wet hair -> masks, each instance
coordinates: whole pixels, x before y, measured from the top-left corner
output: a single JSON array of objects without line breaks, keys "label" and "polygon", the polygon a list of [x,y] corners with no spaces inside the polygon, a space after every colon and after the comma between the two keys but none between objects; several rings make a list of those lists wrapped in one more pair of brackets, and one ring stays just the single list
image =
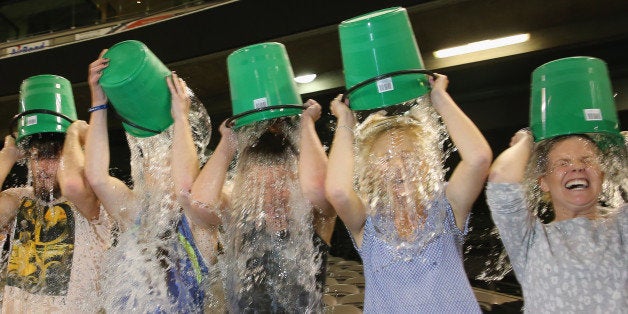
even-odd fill
[{"label": "wet hair", "polygon": [[21,141],[20,146],[26,150],[28,158],[52,158],[60,156],[63,146],[66,134],[65,133],[49,132],[44,133],[39,133],[31,135]]},{"label": "wet hair", "polygon": [[410,153],[408,156],[399,155],[404,161],[405,167],[409,167],[402,171],[414,178],[423,178],[416,188],[422,194],[417,196],[421,202],[430,200],[438,194],[445,179],[446,170],[444,166],[445,161],[451,150],[444,147],[448,136],[439,116],[431,105],[428,98],[414,100],[412,114],[408,113],[390,116],[380,113],[373,114],[366,119],[356,128],[355,145],[356,164],[355,171],[355,186],[361,198],[370,204],[371,210],[375,210],[390,202],[391,195],[380,187],[388,181],[385,174],[380,167],[373,167],[384,161],[373,153],[374,146],[383,136],[390,135],[390,148],[395,149],[395,133],[399,134],[409,143],[408,147],[412,151],[406,152],[397,150],[390,152],[394,155]]},{"label": "wet hair", "polygon": [[555,146],[557,144],[565,140],[572,138],[579,138],[589,142],[596,147],[596,142],[589,136],[585,134],[573,134],[571,135],[566,135],[554,137],[540,142],[535,145],[532,155],[528,164],[528,169],[527,173],[534,176],[537,179],[546,174],[549,166],[549,155],[551,151]]},{"label": "wet hair", "polygon": [[272,158],[278,158],[286,155],[298,155],[298,129],[296,117],[284,117],[260,122],[253,125],[245,126],[238,130],[239,150],[240,157],[246,157],[250,155],[272,160]]}]

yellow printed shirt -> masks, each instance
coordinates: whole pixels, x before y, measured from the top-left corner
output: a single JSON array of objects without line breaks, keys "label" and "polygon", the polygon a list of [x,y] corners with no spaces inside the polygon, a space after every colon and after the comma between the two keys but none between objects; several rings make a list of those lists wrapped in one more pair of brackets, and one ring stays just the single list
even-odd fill
[{"label": "yellow printed shirt", "polygon": [[81,215],[71,203],[62,198],[47,204],[35,201],[31,196],[24,196],[15,219],[6,273],[6,284],[4,288],[4,299],[2,303],[2,313],[91,313],[99,311],[101,294],[98,282],[103,254],[111,243],[110,222],[102,208],[99,221],[89,221]]},{"label": "yellow printed shirt", "polygon": [[20,288],[33,294],[56,295],[66,295],[72,267],[74,248],[75,220],[71,206],[67,201],[45,206],[37,206],[37,202],[24,197],[18,212],[13,236],[14,242],[11,248],[7,270],[7,285]]}]

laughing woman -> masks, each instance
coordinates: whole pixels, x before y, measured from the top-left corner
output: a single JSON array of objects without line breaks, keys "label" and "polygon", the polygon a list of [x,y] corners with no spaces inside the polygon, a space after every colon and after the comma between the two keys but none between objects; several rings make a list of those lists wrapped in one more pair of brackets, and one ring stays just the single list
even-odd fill
[{"label": "laughing woman", "polygon": [[[625,155],[612,163],[620,170],[616,174],[604,173],[607,155],[602,154],[595,141],[585,134],[559,136],[540,142],[534,146],[532,135],[526,131],[519,131],[513,136],[509,148],[497,158],[491,168],[486,194],[489,206],[516,275],[523,288],[524,304],[526,313],[624,313],[628,305],[628,266],[626,261],[628,214],[626,202],[616,208],[601,205],[600,198],[607,189],[604,183],[611,176],[625,176],[626,160]],[[554,217],[552,221],[546,224],[532,214],[541,205],[529,196],[536,192],[550,207]]]}]

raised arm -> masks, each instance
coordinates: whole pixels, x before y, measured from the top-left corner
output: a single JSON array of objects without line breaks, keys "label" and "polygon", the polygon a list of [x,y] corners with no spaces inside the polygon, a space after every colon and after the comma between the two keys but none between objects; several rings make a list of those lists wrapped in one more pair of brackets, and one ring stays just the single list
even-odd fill
[{"label": "raised arm", "polygon": [[463,230],[467,218],[473,204],[483,189],[492,159],[492,152],[489,145],[479,130],[457,105],[446,91],[448,80],[446,76],[437,74],[437,80],[429,79],[432,86],[431,96],[432,104],[441,116],[452,141],[458,149],[461,159],[450,178],[446,191],[446,195],[453,209],[457,226]]},{"label": "raised arm", "polygon": [[315,209],[314,214],[316,229],[319,235],[329,244],[335,221],[336,213],[331,205],[327,200],[325,193],[325,182],[328,159],[315,128],[315,122],[320,118],[322,109],[320,105],[315,101],[311,99],[305,103],[306,108],[301,116],[300,125],[300,144],[299,167],[299,178],[301,187],[305,197],[311,202]]},{"label": "raised arm", "polygon": [[227,205],[228,200],[223,188],[229,166],[236,153],[236,146],[235,135],[231,129],[223,122],[219,129],[221,136],[220,142],[194,182],[191,191],[192,202],[190,208],[190,217],[196,222],[203,226],[212,226],[221,224],[220,213]]},{"label": "raised arm", "polygon": [[[128,226],[132,225],[137,214],[137,210],[136,206],[129,206],[134,200],[132,191],[127,187],[125,183],[118,179],[109,175],[109,165],[110,161],[109,146],[107,123],[107,109],[92,111],[90,118],[90,126],[87,133],[85,148],[85,170],[86,176],[92,188],[108,213],[119,223]],[[98,59],[90,64],[88,82],[91,90],[92,108],[105,104],[109,101],[98,81],[102,74],[102,70],[108,66],[108,60],[101,57],[107,50],[103,50]]]},{"label": "raised arm", "polygon": [[325,183],[325,189],[328,200],[336,210],[340,218],[351,233],[358,246],[361,246],[364,225],[366,220],[366,209],[362,201],[355,191],[353,186],[354,170],[354,130],[356,125],[356,121],[353,113],[347,105],[341,101],[342,94],[332,100],[330,108],[332,113],[337,119],[337,124],[330,152]]},{"label": "raised arm", "polygon": [[167,84],[172,95],[171,108],[171,112],[174,122],[174,126],[173,145],[171,155],[171,161],[175,191],[178,201],[188,215],[194,216],[194,212],[190,212],[191,200],[190,195],[193,183],[200,171],[200,165],[192,135],[191,127],[188,118],[190,110],[191,101],[187,91],[187,85],[174,71],[171,77],[167,77]]},{"label": "raised arm", "polygon": [[[5,138],[4,145],[0,153],[0,187],[3,185],[6,178],[14,165],[21,157],[20,150],[16,147],[15,140],[9,134]],[[17,196],[9,190],[0,192],[0,230],[3,230],[14,218],[19,205],[19,200]]]},{"label": "raised arm", "polygon": [[510,147],[500,154],[495,160],[491,166],[488,181],[498,183],[521,183],[524,178],[525,170],[532,153],[533,143],[533,138],[530,132],[526,130],[520,130],[514,134],[510,142]]},{"label": "raised arm", "polygon": [[85,121],[78,120],[71,124],[67,131],[61,157],[60,166],[57,174],[62,194],[75,205],[80,213],[89,220],[99,219],[100,208],[98,200],[87,180],[84,172],[85,158],[83,148],[87,131],[89,127]]}]

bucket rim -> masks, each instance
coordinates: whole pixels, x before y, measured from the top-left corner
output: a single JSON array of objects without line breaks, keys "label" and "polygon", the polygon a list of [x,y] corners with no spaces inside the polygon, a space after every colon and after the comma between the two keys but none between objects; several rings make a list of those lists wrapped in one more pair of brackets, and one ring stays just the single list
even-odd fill
[{"label": "bucket rim", "polygon": [[[56,111],[45,109],[30,109],[32,110],[27,110],[17,114],[12,118],[9,124],[8,129],[9,135],[16,139],[17,139],[14,130],[17,126],[17,121],[22,117],[26,115],[31,114],[38,113],[51,115],[60,117],[71,123],[76,121],[66,115]],[[46,132],[41,132],[44,133]]]},{"label": "bucket rim", "polygon": [[534,72],[549,65],[554,65],[552,64],[568,61],[580,61],[584,60],[589,61],[599,61],[605,64],[607,63],[603,60],[599,58],[591,56],[572,56],[570,57],[566,57],[552,60],[544,63],[535,68]]},{"label": "bucket rim", "polygon": [[349,95],[359,89],[371,83],[390,77],[408,74],[423,74],[428,75],[435,79],[437,78],[435,72],[429,70],[423,69],[409,69],[407,70],[403,70],[395,71],[378,75],[372,78],[367,79],[354,85],[346,90],[342,97],[341,101],[344,102]]},{"label": "bucket rim", "polygon": [[380,17],[385,14],[397,12],[401,12],[408,11],[404,7],[400,6],[390,7],[381,9],[353,17],[342,21],[338,26],[346,26],[353,23],[366,20],[367,21],[376,18]]},{"label": "bucket rim", "polygon": [[226,120],[225,124],[228,128],[232,128],[235,124],[237,119],[257,113],[277,109],[297,109],[304,110],[307,108],[302,105],[277,105],[273,106],[269,106],[262,108],[258,108],[246,111],[230,117]]}]

